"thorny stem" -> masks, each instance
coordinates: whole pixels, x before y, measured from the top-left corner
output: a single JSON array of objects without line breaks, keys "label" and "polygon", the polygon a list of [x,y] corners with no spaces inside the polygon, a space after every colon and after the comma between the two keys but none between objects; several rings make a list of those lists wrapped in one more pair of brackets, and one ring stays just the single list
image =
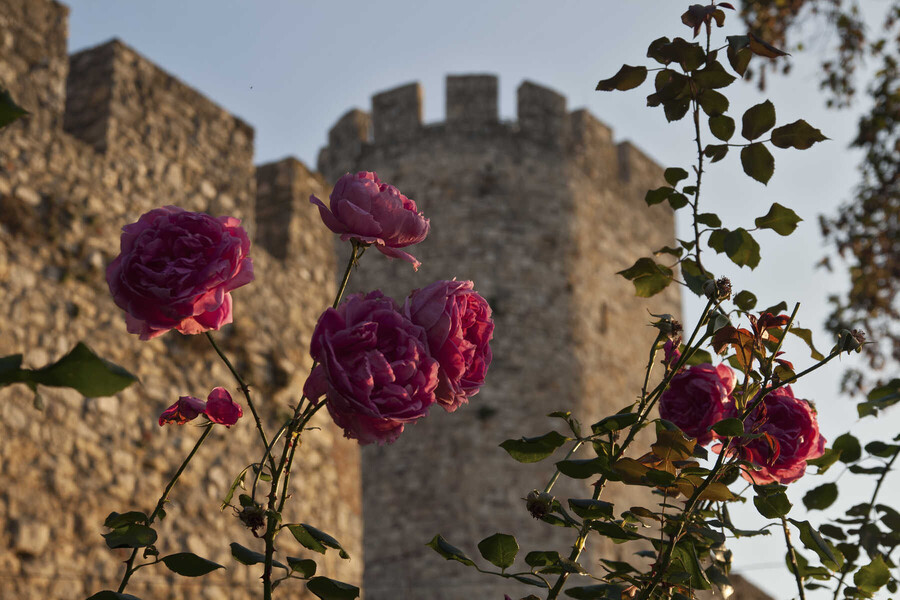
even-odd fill
[{"label": "thorny stem", "polygon": [[[213,428],[212,424],[206,426],[204,431],[190,452],[170,480],[159,499],[153,511],[148,517],[147,524],[149,526],[161,512],[169,494],[184,471],[187,466],[211,432]],[[135,548],[126,563],[126,569],[117,591],[120,595],[125,589],[131,576],[140,567],[134,567],[134,563],[139,549]]]},{"label": "thorny stem", "polygon": [[[882,485],[893,465],[900,455],[900,452],[896,452],[892,457],[879,477],[868,505],[868,509],[864,519],[859,529],[860,535],[860,541],[857,545],[858,548],[862,541],[862,533],[870,523],[872,510]],[[840,577],[836,588],[833,595],[833,600],[837,600],[846,577],[852,569],[849,563],[844,569]]]},{"label": "thorny stem", "polygon": [[[252,400],[249,387],[244,380],[218,345],[210,332],[206,332],[206,337],[210,342],[215,351],[231,372],[238,384],[246,400],[252,414],[262,442],[265,448],[269,448],[269,443],[259,416]],[[270,467],[274,470],[275,466],[274,459],[270,458]]]},{"label": "thorny stem", "polygon": [[794,575],[797,584],[800,600],[805,600],[805,593],[802,578],[797,560],[796,552],[791,540],[791,536],[786,517],[782,516],[781,519],[785,540],[788,550],[791,569]]}]

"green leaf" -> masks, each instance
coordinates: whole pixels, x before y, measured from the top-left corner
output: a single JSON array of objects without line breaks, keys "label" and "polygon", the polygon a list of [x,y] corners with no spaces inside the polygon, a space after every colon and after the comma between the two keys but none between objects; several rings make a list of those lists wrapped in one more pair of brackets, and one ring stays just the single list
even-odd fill
[{"label": "green leaf", "polygon": [[179,575],[190,577],[197,577],[205,575],[218,569],[224,569],[224,566],[196,555],[189,552],[183,552],[170,555],[161,559],[167,568]]},{"label": "green leaf", "polygon": [[735,71],[743,78],[753,54],[749,47],[749,38],[744,34],[739,36],[727,36],[728,45],[727,56],[730,64]]},{"label": "green leaf", "polygon": [[681,264],[681,270],[685,283],[694,294],[699,296],[703,296],[703,284],[708,280],[714,278],[712,274],[700,268],[694,260],[690,259],[684,259]]},{"label": "green leaf", "polygon": [[146,525],[134,523],[121,526],[114,529],[110,532],[102,535],[106,541],[107,546],[112,549],[121,548],[139,548],[152,545],[157,539],[157,534],[155,530]]},{"label": "green leaf", "polygon": [[666,186],[665,186],[648,191],[645,196],[645,201],[648,206],[650,206],[661,203],[667,200],[671,194],[675,192],[673,188]]},{"label": "green leaf", "polygon": [[113,529],[134,524],[147,524],[148,518],[145,513],[138,511],[130,511],[122,514],[115,512],[111,512],[104,521],[104,526]]},{"label": "green leaf", "polygon": [[860,459],[862,454],[862,448],[857,438],[849,433],[846,433],[836,438],[832,446],[832,450],[840,452],[840,461],[846,464],[852,463]]},{"label": "green leaf", "polygon": [[803,500],[804,505],[810,510],[824,510],[834,503],[838,496],[838,489],[836,483],[830,482],[821,485],[809,491],[804,495]]},{"label": "green leaf", "polygon": [[722,160],[728,153],[729,146],[725,144],[717,145],[711,144],[704,147],[704,156],[710,158],[712,163]]},{"label": "green leaf", "polygon": [[551,455],[556,449],[565,444],[568,439],[557,432],[551,431],[541,436],[528,438],[524,437],[518,440],[509,439],[500,444],[500,445],[511,457],[519,462],[526,463],[532,463],[540,461]]},{"label": "green leaf", "polygon": [[737,437],[744,434],[744,429],[742,421],[736,418],[727,418],[718,422],[711,427],[711,430],[723,437]]},{"label": "green leaf", "polygon": [[680,563],[684,571],[690,575],[690,586],[696,589],[708,590],[712,587],[710,582],[700,564],[696,549],[692,543],[680,543],[676,545],[672,554],[672,559],[673,565]]},{"label": "green leaf", "polygon": [[774,158],[765,146],[761,143],[753,143],[741,149],[741,160],[743,169],[746,174],[761,183],[766,184],[771,178],[774,172]]},{"label": "green leaf", "polygon": [[705,225],[711,227],[721,227],[721,221],[718,215],[714,213],[701,213],[697,215],[696,219],[699,224]]},{"label": "green leaf", "polygon": [[657,61],[658,63],[666,65],[672,61],[664,51],[669,45],[671,42],[668,37],[662,37],[655,40],[648,45],[647,57]]},{"label": "green leaf", "polygon": [[608,465],[607,461],[599,458],[591,459],[572,459],[560,461],[556,463],[556,467],[562,474],[575,479],[585,479],[602,473],[607,469]]},{"label": "green leaf", "polygon": [[519,546],[514,536],[501,533],[495,533],[479,542],[477,547],[484,558],[501,569],[505,569],[511,566],[514,562],[519,550]]},{"label": "green leaf", "polygon": [[690,99],[686,97],[663,101],[664,113],[668,122],[673,122],[682,119],[687,113],[690,106]]},{"label": "green leaf", "polygon": [[625,412],[609,416],[602,419],[591,426],[593,434],[603,434],[618,431],[629,427],[637,422],[641,418],[638,413]]},{"label": "green leaf", "polygon": [[742,228],[737,228],[726,235],[724,241],[724,250],[731,260],[738,266],[747,266],[753,269],[757,266],[760,260],[760,248],[758,244],[748,232]]},{"label": "green leaf", "polygon": [[689,175],[687,171],[681,168],[677,168],[671,167],[664,170],[664,178],[671,186],[675,187],[681,181],[688,178]]},{"label": "green leaf", "polygon": [[749,311],[753,309],[757,303],[757,298],[753,293],[746,290],[743,290],[733,297],[733,302],[738,308],[744,311]]},{"label": "green leaf", "polygon": [[305,547],[316,552],[323,554],[326,552],[326,548],[332,548],[338,550],[341,558],[345,559],[349,559],[350,557],[337,540],[328,534],[308,524],[303,523],[286,526],[298,542]]},{"label": "green leaf", "polygon": [[548,585],[543,580],[536,576],[528,574],[514,574],[509,577],[524,584],[547,589]]},{"label": "green leaf", "polygon": [[883,458],[889,458],[894,456],[900,448],[900,446],[889,444],[879,441],[873,441],[865,445],[865,450],[871,455]]},{"label": "green leaf", "polygon": [[630,66],[626,64],[622,66],[618,72],[613,77],[599,82],[596,87],[596,91],[609,91],[618,90],[623,91],[632,89],[637,87],[643,83],[647,76],[647,68],[643,66]]},{"label": "green leaf", "polygon": [[792,123],[777,128],[772,131],[771,140],[773,145],[780,148],[794,148],[803,150],[809,148],[814,144],[828,139],[820,130],[813,127],[804,120],[800,119]]},{"label": "green leaf", "polygon": [[322,600],[353,600],[359,596],[360,592],[359,588],[353,585],[324,577],[318,576],[311,579],[307,582],[306,586],[309,591]]},{"label": "green leaf", "polygon": [[869,564],[860,568],[854,575],[854,582],[859,589],[870,594],[876,592],[890,580],[890,572],[886,563],[881,555],[876,555]]},{"label": "green leaf", "polygon": [[743,114],[742,121],[742,129],[741,133],[744,138],[751,141],[756,139],[769,130],[775,125],[776,119],[775,108],[771,101],[767,100],[762,103],[756,105],[750,108]]},{"label": "green leaf", "polygon": [[252,566],[250,565],[260,564],[265,562],[265,556],[258,552],[249,549],[237,543],[232,542],[230,545],[232,556],[239,562],[245,565]]},{"label": "green leaf", "polygon": [[818,555],[823,564],[832,571],[837,571],[841,569],[844,563],[844,556],[830,543],[823,539],[816,529],[813,528],[809,521],[799,521],[792,519],[788,520],[797,527],[800,533],[800,538],[806,548],[810,549]]},{"label": "green leaf", "polygon": [[688,200],[686,196],[681,193],[675,192],[668,197],[668,201],[673,210],[677,210],[684,207],[688,204]]},{"label": "green leaf", "polygon": [[553,565],[559,562],[560,556],[557,551],[532,551],[527,554],[525,558],[525,563],[532,567],[541,567]]},{"label": "green leaf", "polygon": [[900,401],[900,379],[893,379],[888,383],[872,390],[867,396],[867,400],[857,405],[858,414],[861,417],[872,415],[877,415],[879,411],[894,405]]},{"label": "green leaf", "polygon": [[701,70],[697,71],[692,74],[692,78],[701,88],[710,89],[716,89],[726,87],[732,83],[736,78],[725,70],[723,66],[718,61],[714,60],[709,63]]},{"label": "green leaf", "polygon": [[[42,385],[72,388],[87,397],[109,396],[118,393],[139,379],[121,367],[99,357],[83,343],[79,342],[72,351],[55,363],[34,371],[19,371],[27,374],[28,381]],[[0,375],[0,386],[7,382]]]},{"label": "green leaf", "polygon": [[720,140],[727,142],[733,135],[735,130],[735,123],[733,119],[725,115],[714,116],[709,118],[709,128],[713,135]]},{"label": "green leaf", "polygon": [[455,560],[467,566],[475,566],[475,563],[461,550],[447,542],[440,534],[434,536],[431,541],[426,544],[447,560]]},{"label": "green leaf", "polygon": [[576,514],[584,519],[613,519],[614,515],[613,512],[614,506],[612,503],[599,500],[587,499],[569,499],[568,503],[570,507]]},{"label": "green leaf", "polygon": [[141,600],[137,597],[129,594],[116,592],[109,590],[105,590],[94,594],[86,600]]},{"label": "green leaf", "polygon": [[819,361],[824,360],[825,357],[814,347],[811,330],[797,327],[791,327],[789,330],[790,333],[798,337],[806,343],[811,352],[811,357],[815,360]]},{"label": "green leaf", "polygon": [[822,456],[814,459],[808,459],[806,464],[818,467],[817,474],[823,474],[834,464],[839,460],[841,453],[842,452],[836,451],[832,448],[827,448]]},{"label": "green leaf", "polygon": [[631,268],[616,272],[634,283],[637,297],[651,297],[666,288],[672,281],[673,274],[672,270],[667,267],[658,264],[649,258],[640,258]]},{"label": "green leaf", "polygon": [[781,205],[776,202],[772,204],[767,214],[754,220],[757,227],[771,229],[780,235],[785,236],[789,235],[796,229],[797,225],[802,219],[792,210]]},{"label": "green leaf", "polygon": [[14,101],[7,90],[0,88],[0,129],[30,113],[18,105]]},{"label": "green leaf", "polygon": [[608,538],[617,544],[632,540],[640,539],[643,537],[630,530],[624,528],[620,525],[614,522],[597,521],[589,521],[589,527],[604,536]]},{"label": "green leaf", "polygon": [[619,585],[611,584],[597,584],[595,585],[572,587],[565,590],[566,595],[577,600],[618,600],[622,597],[623,587]]},{"label": "green leaf", "polygon": [[763,516],[767,518],[779,518],[788,514],[792,506],[786,495],[782,492],[768,495],[763,495],[757,494],[754,498],[754,504],[758,512]]},{"label": "green leaf", "polygon": [[720,93],[709,89],[700,90],[698,97],[698,103],[706,114],[710,117],[718,117],[727,111],[729,104],[727,97]]},{"label": "green leaf", "polygon": [[315,561],[310,559],[304,559],[292,557],[287,557],[287,563],[292,573],[298,573],[303,579],[308,579],[314,576],[317,569],[317,565]]},{"label": "green leaf", "polygon": [[4,377],[19,370],[21,366],[23,356],[21,353],[0,358],[0,385],[3,385],[5,380]]}]

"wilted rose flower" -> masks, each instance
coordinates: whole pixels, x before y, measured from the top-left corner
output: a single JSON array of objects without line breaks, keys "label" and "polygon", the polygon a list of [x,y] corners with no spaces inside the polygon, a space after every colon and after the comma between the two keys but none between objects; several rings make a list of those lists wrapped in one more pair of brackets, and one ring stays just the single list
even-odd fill
[{"label": "wilted rose flower", "polygon": [[366,295],[352,295],[336,309],[329,308],[320,317],[312,337],[311,355],[319,364],[312,372],[304,387],[304,394],[312,401],[327,395],[327,408],[336,424],[343,429],[346,437],[358,440],[360,444],[393,442],[403,430],[404,425],[424,417],[435,400],[434,392],[438,382],[438,363],[429,354],[425,331],[402,314],[394,301],[376,290]]},{"label": "wilted rose flower", "polygon": [[486,300],[474,291],[472,281],[437,281],[426,287],[415,291],[406,300],[404,312],[412,322],[423,327],[426,331],[430,353],[439,362],[439,383],[434,395],[445,410],[452,412],[478,392],[485,379],[486,373],[492,359],[490,344],[494,327],[491,317],[491,309]]},{"label": "wilted rose flower", "polygon": [[222,424],[228,427],[235,424],[243,414],[241,406],[232,400],[231,396],[223,387],[216,387],[210,393],[206,402],[192,396],[182,396],[171,406],[164,411],[159,418],[159,425],[172,424],[184,424],[203,414],[213,423]]},{"label": "wilted rose flower", "polygon": [[238,219],[231,217],[214,218],[206,214],[190,212],[174,206],[153,209],[141,216],[137,222],[123,227],[120,255],[107,267],[106,278],[115,303],[126,312],[127,331],[139,334],[141,340],[149,340],[174,328],[184,334],[195,334],[217,329],[232,321],[232,300],[229,291],[253,281],[252,261],[247,255],[251,244]]},{"label": "wilted rose flower", "polygon": [[354,239],[365,244],[373,244],[381,252],[389,257],[403,259],[418,269],[420,262],[409,254],[397,249],[423,241],[429,230],[429,221],[420,214],[414,201],[401,194],[396,187],[380,182],[375,172],[359,172],[355,174],[346,174],[337,181],[331,194],[328,207],[314,195],[310,197],[310,202],[318,206],[321,217],[327,227],[335,233],[340,234],[343,241]]},{"label": "wilted rose flower", "polygon": [[[824,452],[826,441],[820,434],[815,411],[808,401],[794,397],[790,386],[785,386],[768,393],[762,403],[745,419],[744,428],[749,433],[763,433],[762,437],[750,440],[735,448],[742,458],[760,467],[758,471],[744,472],[744,478],[757,484],[777,482],[783,484],[791,483],[804,475],[807,460],[820,457]],[[730,416],[738,416],[732,408]]]},{"label": "wilted rose flower", "polygon": [[687,435],[696,439],[699,444],[709,443],[715,435],[708,429],[724,417],[729,396],[735,387],[735,375],[729,367],[721,364],[716,367],[706,363],[693,366],[675,375],[672,379],[668,388],[661,396],[659,402],[660,416],[676,425]]}]

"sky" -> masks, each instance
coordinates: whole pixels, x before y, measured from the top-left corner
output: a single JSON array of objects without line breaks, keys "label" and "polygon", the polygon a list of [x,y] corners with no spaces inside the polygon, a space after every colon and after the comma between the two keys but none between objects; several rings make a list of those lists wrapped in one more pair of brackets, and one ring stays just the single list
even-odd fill
[{"label": "sky", "polygon": [[[664,166],[690,168],[693,156],[690,119],[667,125],[661,110],[645,107],[649,84],[629,92],[604,93],[593,91],[598,80],[613,75],[622,64],[647,64],[646,44],[662,35],[691,37],[679,18],[688,3],[664,1],[559,0],[551,4],[534,0],[458,0],[454,2],[333,2],[208,0],[133,2],[117,0],[70,0],[70,51],[86,48],[116,37],[255,127],[258,164],[294,155],[312,167],[334,121],[351,108],[369,109],[371,94],[415,80],[424,87],[426,122],[443,121],[445,74],[490,73],[500,76],[500,118],[515,118],[515,89],[525,79],[553,88],[568,97],[568,109],[585,107],[613,128],[617,140],[631,140]],[[804,219],[793,236],[783,238],[769,231],[759,235],[763,258],[754,272],[711,257],[703,262],[717,274],[729,276],[736,290],[755,290],[761,308],[783,300],[802,303],[797,324],[813,330],[820,350],[827,351],[834,343],[821,327],[828,313],[826,298],[844,289],[846,277],[814,267],[829,251],[819,234],[818,215],[834,215],[853,192],[860,154],[848,148],[854,134],[857,111],[827,112],[817,86],[817,61],[836,41],[811,22],[802,35],[806,50],[795,54],[795,67],[789,78],[772,77],[766,95],[776,106],[779,126],[803,117],[831,139],[806,151],[773,149],[777,169],[767,187],[743,175],[735,152],[705,173],[702,210],[720,213],[724,226],[753,228],[753,219],[766,213],[773,201],[792,208]],[[858,422],[854,401],[837,393],[843,368],[856,363],[853,356],[794,385],[795,395],[815,401],[823,433],[829,441],[849,429],[864,439],[890,439],[897,429],[889,420]],[[779,599],[795,586],[782,563],[783,539],[776,535],[733,543],[736,569]],[[789,496],[799,508],[804,491],[840,475],[843,495],[828,513],[867,499],[874,482],[842,471],[838,465],[824,477],[811,476],[791,486]],[[764,98],[751,84],[733,86],[727,90],[735,117]],[[789,342],[785,348],[797,368],[812,364],[804,345]],[[695,321],[704,303],[685,297],[684,322]],[[735,511],[746,527],[762,521],[752,508]],[[733,17],[718,36],[743,33]],[[679,237],[690,238],[688,220],[678,216]],[[900,492],[900,485],[889,480],[883,492],[885,499]],[[824,521],[820,511],[807,517],[815,524]],[[866,0],[862,7],[872,13],[877,2]]]}]

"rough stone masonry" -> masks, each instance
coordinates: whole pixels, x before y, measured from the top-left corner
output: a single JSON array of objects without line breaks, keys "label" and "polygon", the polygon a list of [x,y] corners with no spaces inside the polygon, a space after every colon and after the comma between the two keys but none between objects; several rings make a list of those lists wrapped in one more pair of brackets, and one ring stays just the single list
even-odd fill
[{"label": "rough stone masonry", "polygon": [[[108,552],[100,536],[107,513],[149,508],[200,432],[190,426],[159,429],[155,417],[181,394],[203,397],[217,384],[237,392],[229,374],[201,337],[172,333],[145,343],[126,333],[122,314],[108,296],[103,270],[117,252],[120,227],[152,208],[166,204],[242,218],[252,236],[256,282],[235,292],[235,322],[217,335],[252,383],[270,428],[287,414],[309,369],[308,343],[316,318],[334,294],[336,272],[345,256],[306,199],[327,196],[330,183],[346,171],[372,170],[416,200],[432,223],[432,235],[415,250],[423,269],[368,254],[352,284],[354,291],[380,287],[397,298],[438,278],[472,279],[495,309],[494,362],[481,395],[451,416],[436,410],[390,446],[363,449],[342,437],[323,412],[305,441],[287,520],[312,523],[341,540],[353,558],[311,556],[287,537],[282,544],[288,554],[318,559],[319,573],[363,586],[366,599],[498,599],[522,591],[443,560],[423,545],[438,531],[473,554],[476,541],[497,531],[516,531],[523,549],[563,549],[572,542],[569,532],[532,521],[520,498],[546,482],[551,464],[519,465],[497,447],[505,438],[544,433],[560,424],[545,414],[570,408],[587,423],[632,401],[652,336],[646,311],[679,313],[676,286],[649,302],[634,298],[630,284],[613,274],[644,254],[674,241],[673,214],[665,207],[646,208],[642,194],[661,179],[661,169],[629,143],[614,143],[611,130],[585,111],[569,112],[561,95],[527,81],[518,88],[518,120],[498,120],[496,77],[481,75],[448,77],[446,123],[422,124],[422,90],[414,83],[374,96],[371,113],[351,110],[330,130],[315,173],[295,159],[253,166],[253,129],[117,40],[66,56],[67,8],[52,0],[0,0],[0,81],[32,115],[0,132],[0,356],[22,352],[27,366],[36,368],[60,357],[79,340],[139,375],[142,382],[111,398],[88,398],[44,388],[45,411],[34,410],[30,391],[18,385],[0,390],[0,599],[82,599],[119,581],[123,555]],[[229,542],[260,546],[220,502],[232,479],[259,452],[253,429],[247,422],[213,435],[176,488],[160,531],[162,553],[190,550],[229,567],[200,580],[180,578],[159,567],[141,570],[127,591],[147,599],[241,599],[259,596],[258,569],[242,566],[230,557]],[[587,561],[622,554],[622,547],[591,547]],[[586,495],[583,485],[557,487],[560,495]],[[302,585],[295,585],[289,597],[308,597]],[[630,497],[611,497],[625,509]]]}]

